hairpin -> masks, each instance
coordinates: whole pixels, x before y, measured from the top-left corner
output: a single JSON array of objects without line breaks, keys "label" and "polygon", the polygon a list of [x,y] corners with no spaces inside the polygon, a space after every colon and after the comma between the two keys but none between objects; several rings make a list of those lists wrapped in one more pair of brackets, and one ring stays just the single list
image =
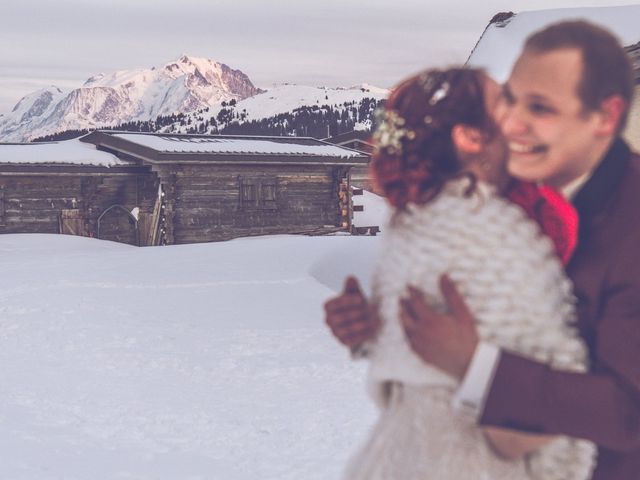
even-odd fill
[{"label": "hairpin", "polygon": [[443,99],[447,97],[450,88],[450,84],[445,81],[440,87],[440,88],[433,93],[428,103],[433,106],[435,105]]}]

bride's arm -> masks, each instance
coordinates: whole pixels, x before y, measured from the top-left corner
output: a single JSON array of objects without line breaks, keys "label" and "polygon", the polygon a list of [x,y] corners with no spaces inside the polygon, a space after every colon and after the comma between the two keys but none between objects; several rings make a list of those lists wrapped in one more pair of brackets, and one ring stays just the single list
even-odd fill
[{"label": "bride's arm", "polygon": [[494,452],[500,457],[507,460],[512,460],[520,458],[527,454],[538,450],[557,438],[551,435],[544,435],[525,433],[504,429],[492,427],[486,427],[482,429],[488,443]]}]

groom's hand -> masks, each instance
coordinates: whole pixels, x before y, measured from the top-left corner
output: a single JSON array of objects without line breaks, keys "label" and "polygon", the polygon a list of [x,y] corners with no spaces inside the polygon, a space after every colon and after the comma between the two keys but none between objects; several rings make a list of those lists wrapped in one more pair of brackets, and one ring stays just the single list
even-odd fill
[{"label": "groom's hand", "polygon": [[325,303],[325,320],[335,337],[342,343],[353,350],[355,350],[366,341],[374,337],[380,325],[380,321],[364,295],[356,278],[348,277],[345,282],[344,288],[341,294],[331,299]]},{"label": "groom's hand", "polygon": [[460,380],[464,377],[479,341],[473,317],[455,286],[447,276],[443,275],[440,279],[440,288],[451,313],[447,314],[439,313],[428,304],[420,290],[410,286],[408,290],[408,295],[400,300],[400,317],[408,340],[412,348],[424,361],[437,367]]}]

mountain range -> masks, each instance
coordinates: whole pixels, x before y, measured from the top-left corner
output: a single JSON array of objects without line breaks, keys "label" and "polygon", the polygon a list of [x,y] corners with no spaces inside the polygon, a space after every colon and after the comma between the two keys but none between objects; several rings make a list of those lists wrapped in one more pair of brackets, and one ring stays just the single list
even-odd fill
[{"label": "mountain range", "polygon": [[222,102],[247,98],[260,92],[243,72],[211,60],[183,55],[178,59],[162,66],[145,69],[126,70],[92,76],[80,87],[67,92],[54,86],[37,91],[22,98],[10,113],[0,117],[0,140],[5,141],[27,141],[36,137],[66,130],[111,126],[126,122],[151,119],[161,115],[190,112],[217,105]]},{"label": "mountain range", "polygon": [[[184,55],[177,60],[158,67],[120,71],[92,76],[81,87],[68,91],[52,86],[32,93],[22,98],[10,113],[0,116],[0,142],[22,142],[42,138],[56,138],[62,132],[91,130],[97,128],[116,128],[189,133],[215,133],[225,129],[231,122],[235,125],[267,118],[306,107],[317,110],[321,106],[341,111],[368,98],[380,100],[387,96],[388,90],[366,85],[344,88],[313,87],[288,84],[276,85],[268,89],[258,89],[244,73],[212,60]],[[366,129],[369,116],[362,116],[365,125],[359,126]],[[360,118],[352,115],[354,125]]]}]

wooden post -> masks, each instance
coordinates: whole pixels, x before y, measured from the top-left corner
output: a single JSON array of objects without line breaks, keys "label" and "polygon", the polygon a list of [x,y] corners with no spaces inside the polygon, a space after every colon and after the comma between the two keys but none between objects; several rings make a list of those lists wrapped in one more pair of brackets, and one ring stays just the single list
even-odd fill
[{"label": "wooden post", "polygon": [[350,168],[337,168],[334,173],[334,177],[338,183],[339,211],[340,209],[340,224],[341,228],[347,231],[351,231],[352,217],[353,219],[351,194],[350,179],[348,173]]},{"label": "wooden post", "polygon": [[158,192],[156,200],[150,222],[148,236],[148,245],[154,246],[158,245],[159,238],[158,231],[159,227],[161,210],[162,200],[162,187],[163,186],[159,185]]},{"label": "wooden post", "polygon": [[159,173],[164,201],[165,209],[158,214],[164,216],[165,234],[166,245],[170,245],[175,243],[174,224],[173,220],[175,213],[176,187],[176,182],[177,172],[174,170],[167,171],[162,169]]}]

